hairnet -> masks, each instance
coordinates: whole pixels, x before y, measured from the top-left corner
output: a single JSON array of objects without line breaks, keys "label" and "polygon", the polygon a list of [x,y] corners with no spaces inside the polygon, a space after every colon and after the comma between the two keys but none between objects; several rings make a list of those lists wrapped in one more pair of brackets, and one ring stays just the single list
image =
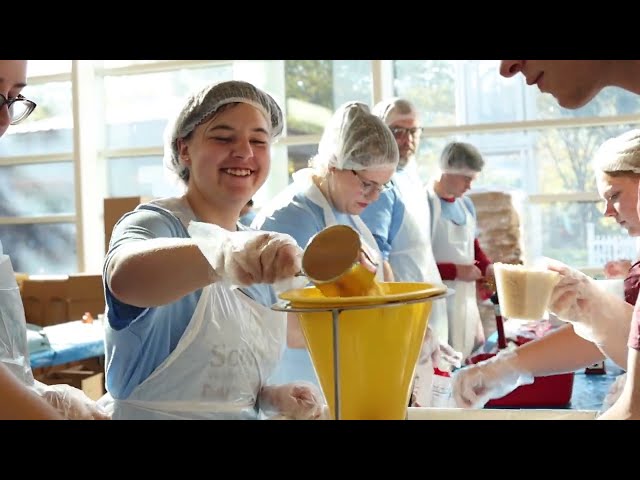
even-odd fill
[{"label": "hairnet", "polygon": [[375,169],[387,167],[395,169],[399,160],[399,156],[397,144],[390,130],[381,119],[371,113],[367,105],[359,102],[349,102],[340,106],[332,116],[324,131],[320,141],[317,155],[310,161],[314,168],[324,171],[331,166],[341,170],[354,170]]},{"label": "hairnet", "polygon": [[207,86],[198,92],[189,96],[182,108],[173,120],[169,121],[165,130],[164,165],[186,183],[189,177],[189,169],[180,163],[177,144],[177,139],[187,137],[193,130],[217,111],[222,106],[233,103],[246,103],[256,108],[264,115],[271,127],[271,139],[276,137],[283,131],[283,119],[282,112],[278,104],[270,95],[247,82],[241,81],[224,81]]},{"label": "hairnet", "polygon": [[616,137],[608,139],[599,147],[594,156],[593,165],[595,171],[606,172],[631,171],[635,173],[640,173],[640,129],[636,129],[626,132]]},{"label": "hairnet", "polygon": [[406,118],[417,118],[417,111],[414,105],[409,101],[405,99],[397,97],[392,97],[376,104],[372,109],[372,113],[380,118],[389,126],[392,122],[392,116],[395,121]]},{"label": "hairnet", "polygon": [[485,162],[477,148],[469,143],[459,142],[451,142],[445,146],[441,154],[440,161],[440,168],[443,173],[458,174],[470,176],[474,176],[481,172]]}]

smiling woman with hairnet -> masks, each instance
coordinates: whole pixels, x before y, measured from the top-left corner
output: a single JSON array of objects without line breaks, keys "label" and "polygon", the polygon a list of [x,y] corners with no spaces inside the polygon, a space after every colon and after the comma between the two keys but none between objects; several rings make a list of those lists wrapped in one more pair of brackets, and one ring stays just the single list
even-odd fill
[{"label": "smiling woman with hairnet", "polygon": [[295,418],[316,418],[322,411],[321,394],[314,385],[298,384],[271,386],[266,384],[281,356],[286,334],[286,316],[269,308],[277,300],[270,283],[291,277],[300,270],[301,250],[289,235],[252,231],[238,223],[240,211],[264,183],[270,170],[270,147],[283,128],[281,109],[272,97],[247,82],[229,81],[211,85],[189,97],[179,114],[166,128],[165,163],[187,186],[183,196],[152,201],[123,216],[115,227],[103,268],[107,307],[106,348],[106,386],[114,401],[113,419],[260,419],[260,409]]},{"label": "smiling woman with hairnet", "polygon": [[[372,234],[358,215],[370,204],[376,200],[393,174],[398,162],[398,148],[391,132],[381,120],[370,112],[366,105],[358,102],[348,102],[337,109],[324,130],[317,153],[310,161],[312,168],[300,170],[294,174],[294,182],[259,212],[252,227],[290,234],[303,249],[311,237],[330,225],[339,224],[349,225],[358,231],[366,244],[382,258]],[[277,378],[283,381],[302,379],[318,383],[296,322],[290,321],[290,346],[296,345],[301,348],[287,349]],[[377,277],[379,281],[393,279],[383,274],[383,262],[379,262]]]}]

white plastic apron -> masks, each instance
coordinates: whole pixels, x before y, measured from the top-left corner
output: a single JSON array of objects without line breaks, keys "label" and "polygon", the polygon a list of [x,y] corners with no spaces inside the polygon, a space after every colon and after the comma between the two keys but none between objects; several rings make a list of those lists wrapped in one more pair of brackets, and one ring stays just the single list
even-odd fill
[{"label": "white plastic apron", "polygon": [[[403,172],[394,175],[393,180],[399,191],[405,207],[405,214],[400,229],[394,238],[389,258],[389,262],[393,271],[396,281],[411,282],[424,282],[441,284],[442,280],[436,264],[432,248],[430,208],[428,203],[426,190],[419,180],[417,169],[411,167],[416,162],[411,162]],[[443,343],[448,343],[448,327],[446,298],[433,302],[429,325],[436,336]]]},{"label": "white plastic apron", "polygon": [[[221,282],[204,288],[191,320],[174,351],[154,371],[145,381],[138,385],[127,399],[114,400],[113,419],[258,419],[258,394],[278,362],[286,340],[286,315],[261,305],[254,301],[241,291],[230,287]],[[155,202],[174,212],[183,223],[194,216],[180,198]]]},{"label": "white plastic apron", "polygon": [[[475,265],[474,245],[475,233],[475,220],[462,199],[455,200],[463,207],[466,216],[465,225],[457,225],[451,221],[442,217],[440,200],[436,193],[430,192],[434,197],[434,221],[432,233],[434,258],[441,263],[452,263],[462,265]],[[463,354],[463,358],[467,358],[473,349],[478,326],[481,321],[477,303],[476,282],[456,281],[443,281],[447,286],[455,290],[455,294],[447,298],[447,308],[449,327],[449,345]]]}]

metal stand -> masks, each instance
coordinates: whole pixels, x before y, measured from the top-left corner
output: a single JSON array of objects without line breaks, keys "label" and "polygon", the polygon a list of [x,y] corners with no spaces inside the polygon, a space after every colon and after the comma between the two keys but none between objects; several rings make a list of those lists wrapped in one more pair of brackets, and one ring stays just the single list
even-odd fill
[{"label": "metal stand", "polygon": [[271,306],[272,310],[290,313],[294,313],[301,312],[305,313],[332,312],[332,333],[334,380],[334,390],[335,420],[341,419],[340,385],[339,378],[340,367],[339,362],[339,319],[341,311],[350,310],[357,310],[387,308],[401,305],[430,302],[448,297],[454,293],[450,288],[448,291],[439,295],[411,300],[403,300],[381,303],[362,305],[351,305],[347,304],[340,306],[312,306],[306,307],[300,306],[294,307],[288,302],[284,301],[278,302]]}]

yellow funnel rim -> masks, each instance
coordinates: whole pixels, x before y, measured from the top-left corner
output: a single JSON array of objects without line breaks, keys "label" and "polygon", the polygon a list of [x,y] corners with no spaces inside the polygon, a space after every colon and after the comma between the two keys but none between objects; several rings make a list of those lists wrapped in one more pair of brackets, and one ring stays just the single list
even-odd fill
[{"label": "yellow funnel rim", "polygon": [[392,292],[393,284],[404,287],[409,291],[390,293],[382,295],[340,297],[326,297],[315,287],[308,287],[300,289],[289,290],[279,294],[279,298],[289,302],[294,307],[333,307],[356,306],[366,306],[430,298],[447,292],[447,286],[442,284],[436,284],[404,282],[385,282],[380,284],[383,290]]}]

